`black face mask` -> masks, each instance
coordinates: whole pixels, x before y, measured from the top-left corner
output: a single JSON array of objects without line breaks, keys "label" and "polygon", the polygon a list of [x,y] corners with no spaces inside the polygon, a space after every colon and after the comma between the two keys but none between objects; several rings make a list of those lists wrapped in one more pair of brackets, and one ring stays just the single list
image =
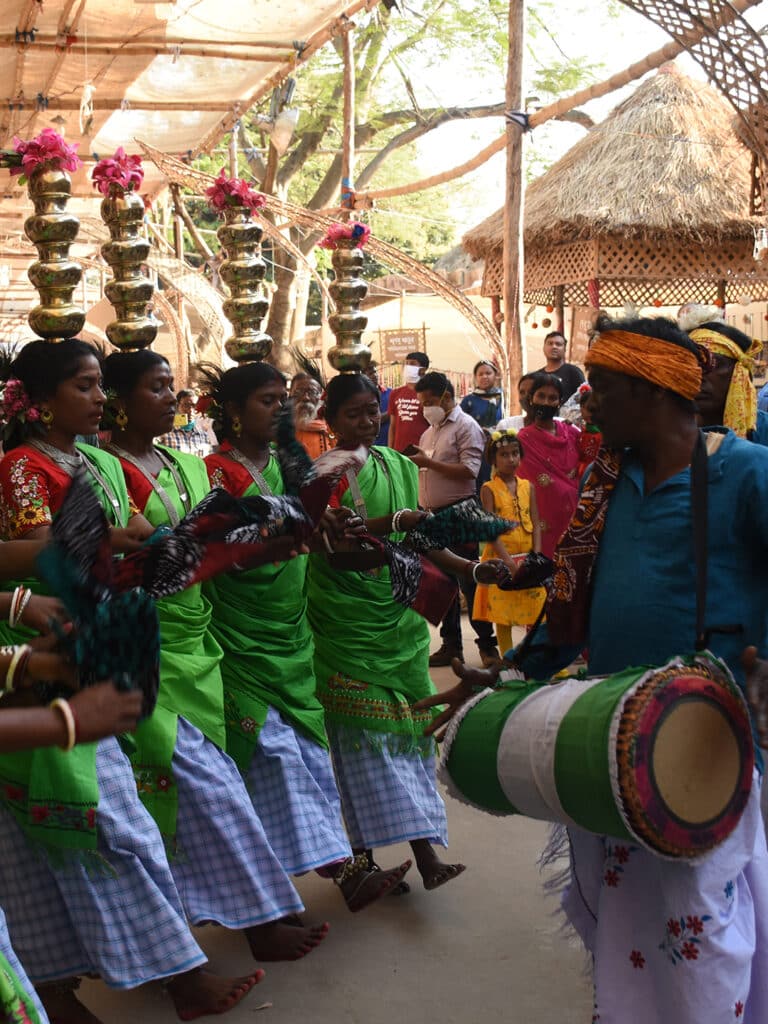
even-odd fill
[{"label": "black face mask", "polygon": [[557,406],[535,403],[531,403],[529,407],[535,419],[546,421],[550,421],[555,417],[558,410]]}]

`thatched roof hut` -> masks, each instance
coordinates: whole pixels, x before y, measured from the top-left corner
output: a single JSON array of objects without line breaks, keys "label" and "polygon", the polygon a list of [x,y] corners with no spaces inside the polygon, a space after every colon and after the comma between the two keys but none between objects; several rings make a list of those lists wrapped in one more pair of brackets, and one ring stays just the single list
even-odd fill
[{"label": "thatched roof hut", "polygon": [[[668,64],[639,88],[527,189],[525,201],[525,301],[541,304],[587,305],[599,295],[600,306],[619,306],[628,301],[641,305],[672,305],[688,301],[710,302],[749,292],[755,300],[768,298],[768,266],[752,259],[755,219],[750,217],[751,153],[737,133],[732,107],[708,85],[688,78],[673,64]],[[501,209],[465,235],[461,243],[474,258],[486,260],[482,294],[502,295],[503,213]]]}]

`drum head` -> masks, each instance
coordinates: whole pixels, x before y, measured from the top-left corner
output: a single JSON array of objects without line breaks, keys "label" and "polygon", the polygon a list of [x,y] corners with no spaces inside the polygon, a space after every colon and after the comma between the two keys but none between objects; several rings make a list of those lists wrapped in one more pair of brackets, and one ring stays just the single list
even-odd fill
[{"label": "drum head", "polygon": [[631,829],[648,845],[665,856],[685,858],[698,857],[725,839],[737,824],[750,793],[754,760],[750,721],[745,703],[735,683],[718,670],[717,665],[698,664],[651,673],[626,702],[617,740],[618,781],[624,810]]}]

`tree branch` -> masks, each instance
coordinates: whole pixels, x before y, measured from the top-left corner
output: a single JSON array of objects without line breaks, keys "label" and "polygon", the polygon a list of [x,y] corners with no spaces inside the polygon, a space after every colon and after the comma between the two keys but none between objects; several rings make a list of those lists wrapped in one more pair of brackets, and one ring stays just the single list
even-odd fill
[{"label": "tree branch", "polygon": [[504,113],[504,102],[493,105],[475,108],[449,108],[433,116],[428,120],[415,124],[392,138],[369,162],[357,176],[355,184],[357,189],[365,187],[392,152],[420,138],[444,124],[454,121],[499,115]]},{"label": "tree branch", "polygon": [[263,179],[265,171],[265,164],[253,145],[249,138],[242,120],[239,123],[238,137],[241,149],[245,157],[249,168],[255,180],[260,181]]}]

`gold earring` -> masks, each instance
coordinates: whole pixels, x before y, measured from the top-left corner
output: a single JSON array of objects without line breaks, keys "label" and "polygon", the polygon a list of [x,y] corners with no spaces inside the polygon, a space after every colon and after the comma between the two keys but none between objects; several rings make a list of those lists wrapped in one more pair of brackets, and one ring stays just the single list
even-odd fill
[{"label": "gold earring", "polygon": [[235,416],[232,420],[232,430],[236,437],[241,435],[242,429],[242,424],[239,417]]},{"label": "gold earring", "polygon": [[47,430],[50,430],[54,420],[54,416],[50,409],[43,409],[40,414],[40,419],[43,424]]},{"label": "gold earring", "polygon": [[124,431],[128,423],[128,418],[126,413],[124,409],[120,409],[115,416],[115,421],[120,430]]}]

